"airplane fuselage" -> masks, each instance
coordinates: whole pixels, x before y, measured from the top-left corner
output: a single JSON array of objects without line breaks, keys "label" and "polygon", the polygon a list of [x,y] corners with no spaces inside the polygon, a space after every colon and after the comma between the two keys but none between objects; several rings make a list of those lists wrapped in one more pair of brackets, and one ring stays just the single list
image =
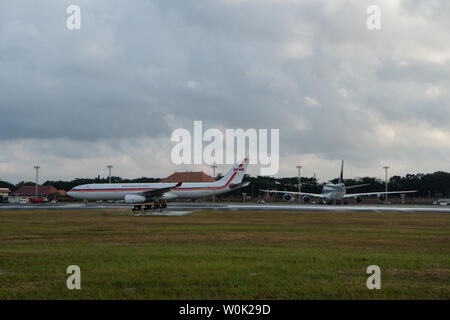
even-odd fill
[{"label": "airplane fuselage", "polygon": [[338,184],[325,184],[322,190],[322,193],[328,201],[342,201],[346,193],[345,187],[346,186],[342,183]]}]

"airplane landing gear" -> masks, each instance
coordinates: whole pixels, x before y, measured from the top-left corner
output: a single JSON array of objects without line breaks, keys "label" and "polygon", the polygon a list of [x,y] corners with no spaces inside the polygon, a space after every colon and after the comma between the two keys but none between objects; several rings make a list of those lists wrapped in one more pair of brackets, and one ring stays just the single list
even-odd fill
[{"label": "airplane landing gear", "polygon": [[132,215],[139,215],[148,214],[149,212],[153,212],[157,210],[162,211],[162,210],[167,208],[167,203],[162,201],[161,202],[143,203],[138,204],[134,204],[132,208],[131,207],[132,213]]}]

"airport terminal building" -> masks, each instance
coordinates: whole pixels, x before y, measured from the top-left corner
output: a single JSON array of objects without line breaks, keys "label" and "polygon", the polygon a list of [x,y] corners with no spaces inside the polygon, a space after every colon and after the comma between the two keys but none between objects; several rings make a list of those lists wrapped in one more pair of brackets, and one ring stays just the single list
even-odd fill
[{"label": "airport terminal building", "polygon": [[[19,189],[9,196],[9,203],[19,203],[28,202],[28,198],[34,198],[36,195],[36,186],[21,186]],[[37,194],[38,198],[48,198],[53,195],[65,196],[65,190],[58,190],[52,186],[44,186],[40,185],[37,189]]]},{"label": "airport terminal building", "polygon": [[10,189],[6,188],[0,188],[0,202],[4,202],[8,201],[8,198],[10,193]]}]

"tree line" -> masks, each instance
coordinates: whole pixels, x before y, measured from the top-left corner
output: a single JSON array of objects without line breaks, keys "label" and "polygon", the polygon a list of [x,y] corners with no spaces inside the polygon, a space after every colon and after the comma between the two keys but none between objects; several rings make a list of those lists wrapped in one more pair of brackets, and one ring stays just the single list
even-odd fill
[{"label": "tree line", "polygon": [[[388,191],[396,191],[419,190],[412,196],[417,197],[450,197],[450,173],[439,171],[428,174],[407,174],[404,176],[392,176],[388,182]],[[264,194],[259,190],[263,189],[285,191],[298,191],[298,177],[281,178],[267,177],[253,177],[246,175],[247,176],[243,179],[252,183],[245,188],[234,191],[231,195],[246,193],[251,196],[256,197],[262,196]],[[344,185],[349,186],[363,184],[368,185],[349,191],[349,193],[360,193],[385,190],[385,180],[373,177],[362,177],[353,179],[344,179]],[[301,191],[311,193],[320,193],[324,184],[311,177],[301,177]],[[338,183],[338,178],[329,181],[333,183]]]},{"label": "tree line", "polygon": [[[42,185],[55,187],[58,190],[63,190],[68,191],[77,186],[84,184],[103,183],[108,183],[110,178],[103,178],[97,177],[95,178],[77,178],[71,181],[64,181],[60,180],[56,181],[50,180],[45,181]],[[111,183],[145,183],[158,182],[162,180],[160,178],[156,178],[144,177],[132,179],[126,179],[119,177],[115,176],[111,178]],[[36,182],[28,181],[22,181],[17,184],[12,184],[8,182],[0,180],[0,188],[9,188],[13,192],[17,191],[20,187],[25,186],[34,186]]]}]

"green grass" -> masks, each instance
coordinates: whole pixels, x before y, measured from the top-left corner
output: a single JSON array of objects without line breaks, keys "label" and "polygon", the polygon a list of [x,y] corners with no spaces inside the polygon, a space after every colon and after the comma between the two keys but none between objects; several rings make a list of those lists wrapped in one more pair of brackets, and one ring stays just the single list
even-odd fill
[{"label": "green grass", "polygon": [[[107,210],[39,211],[0,211],[0,299],[450,299],[450,215],[433,213],[315,212],[220,211],[198,212],[183,217],[165,216],[129,217],[128,210],[111,209]],[[366,286],[366,267],[373,264],[381,267],[382,290],[368,290]],[[68,290],[66,286],[66,268],[73,264],[81,267],[81,290]]]}]

